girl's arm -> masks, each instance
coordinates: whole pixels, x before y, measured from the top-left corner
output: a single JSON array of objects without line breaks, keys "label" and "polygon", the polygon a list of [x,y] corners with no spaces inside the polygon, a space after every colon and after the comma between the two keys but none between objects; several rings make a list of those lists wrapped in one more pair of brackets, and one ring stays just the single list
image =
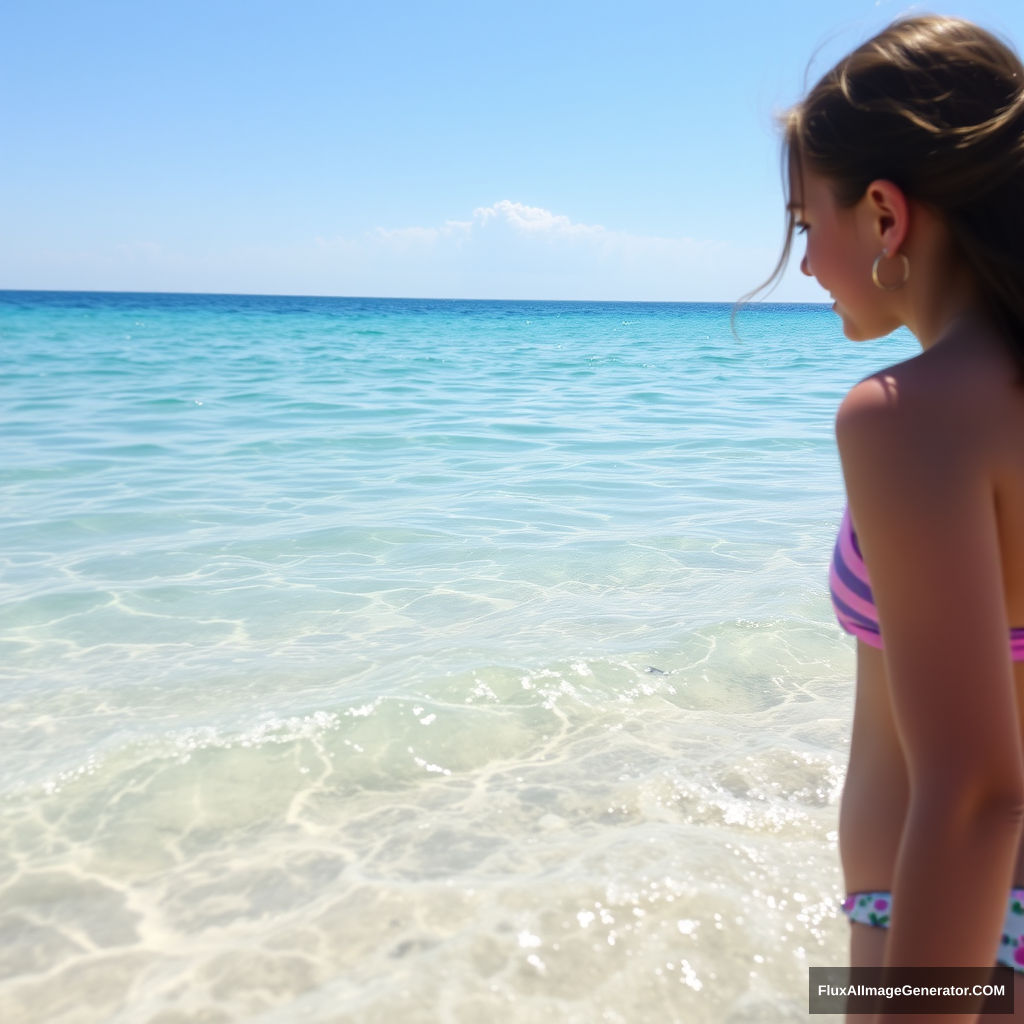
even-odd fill
[{"label": "girl's arm", "polygon": [[851,391],[837,416],[837,434],[853,519],[869,570],[882,630],[893,710],[909,773],[911,797],[893,882],[894,915],[887,945],[887,966],[991,966],[994,962],[1014,866],[1024,806],[1024,776],[1002,578],[993,485],[988,467],[978,465],[977,425],[956,413],[956,404],[917,394],[896,369],[863,382]]}]

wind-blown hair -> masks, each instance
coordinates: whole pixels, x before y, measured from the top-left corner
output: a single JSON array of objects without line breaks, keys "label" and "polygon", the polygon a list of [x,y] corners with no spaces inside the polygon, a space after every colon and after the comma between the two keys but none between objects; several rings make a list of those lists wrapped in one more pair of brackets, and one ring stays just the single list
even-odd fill
[{"label": "wind-blown hair", "polygon": [[[990,314],[1005,335],[1019,364],[1024,368],[1024,67],[1014,50],[990,33],[967,21],[940,15],[900,19],[837,63],[783,119],[785,183],[808,167],[828,181],[839,204],[850,208],[861,199],[871,181],[885,178],[942,216],[959,251],[972,270]],[[791,206],[784,250],[767,285],[776,282],[785,268],[792,248],[795,214]]]}]

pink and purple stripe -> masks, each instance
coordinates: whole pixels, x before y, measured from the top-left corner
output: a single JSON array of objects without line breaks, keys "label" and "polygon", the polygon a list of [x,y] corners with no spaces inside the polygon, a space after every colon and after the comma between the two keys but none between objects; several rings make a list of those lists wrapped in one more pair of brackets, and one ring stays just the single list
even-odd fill
[{"label": "pink and purple stripe", "polygon": [[875,605],[866,566],[862,557],[852,525],[848,507],[844,512],[837,539],[829,572],[829,582],[833,606],[840,625],[845,631],[875,648],[883,647]]},{"label": "pink and purple stripe", "polygon": [[[829,582],[833,606],[841,629],[870,645],[881,650],[883,643],[869,577],[858,543],[848,508],[844,512],[829,571]],[[1024,661],[1024,627],[1010,629],[1010,648],[1013,661]]]}]

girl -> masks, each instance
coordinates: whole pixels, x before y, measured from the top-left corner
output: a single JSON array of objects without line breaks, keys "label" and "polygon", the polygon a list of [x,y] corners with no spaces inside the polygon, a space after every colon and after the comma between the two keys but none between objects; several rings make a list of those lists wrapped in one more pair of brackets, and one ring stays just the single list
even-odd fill
[{"label": "girl", "polygon": [[785,119],[791,228],[777,275],[787,258],[794,229],[807,235],[802,269],[830,292],[848,339],[877,339],[903,324],[920,340],[922,354],[861,381],[842,402],[835,426],[849,499],[829,576],[840,625],[857,638],[857,684],[850,761],[839,821],[853,966],[981,966],[998,962],[1016,985],[1016,1018],[1024,1019],[1024,858],[1020,843],[1024,798],[1024,69],[1010,47],[968,21],[935,16],[901,19],[840,62]]}]

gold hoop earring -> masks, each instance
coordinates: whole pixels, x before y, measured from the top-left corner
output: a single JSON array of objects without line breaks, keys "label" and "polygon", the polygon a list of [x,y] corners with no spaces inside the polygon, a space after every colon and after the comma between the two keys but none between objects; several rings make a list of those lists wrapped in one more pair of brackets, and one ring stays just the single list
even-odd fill
[{"label": "gold hoop earring", "polygon": [[875,259],[872,266],[871,274],[874,285],[881,290],[886,291],[898,290],[904,286],[909,279],[910,273],[910,262],[908,257],[903,253],[897,253],[896,256],[901,259],[903,267],[903,275],[902,280],[894,284],[886,285],[881,282],[878,272],[881,260],[888,257],[888,249],[883,249]]}]

